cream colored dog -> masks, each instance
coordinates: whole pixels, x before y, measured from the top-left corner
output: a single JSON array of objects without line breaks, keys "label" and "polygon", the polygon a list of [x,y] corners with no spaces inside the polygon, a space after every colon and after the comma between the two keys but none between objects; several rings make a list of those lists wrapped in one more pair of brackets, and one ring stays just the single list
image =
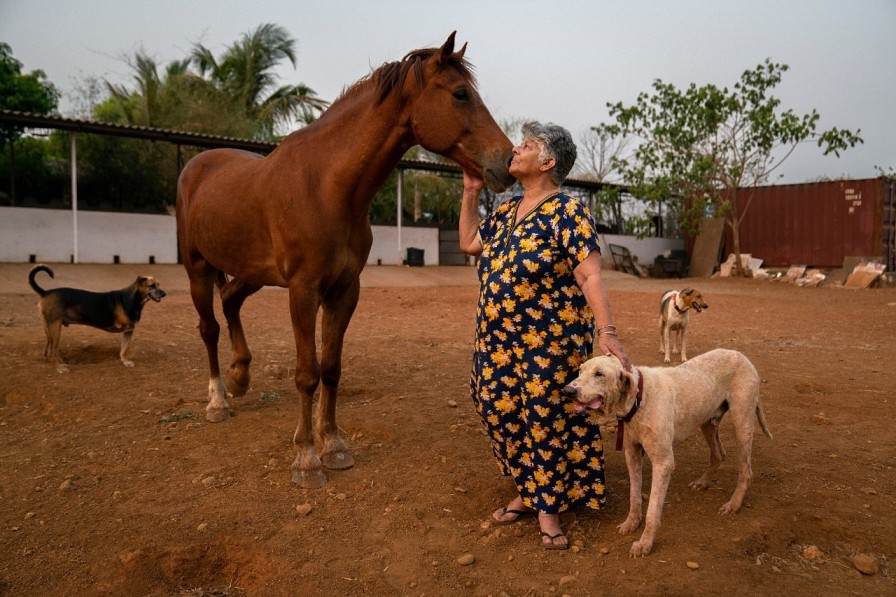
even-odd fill
[{"label": "cream colored dog", "polygon": [[719,424],[728,411],[732,415],[739,452],[738,458],[739,474],[737,485],[731,499],[720,508],[719,513],[731,513],[739,511],[752,476],[751,453],[753,434],[753,416],[757,417],[762,431],[771,439],[760,403],[760,378],[752,363],[740,352],[717,348],[674,368],[652,367],[635,368],[626,372],[615,355],[595,357],[583,363],[575,380],[565,388],[565,393],[577,401],[576,410],[595,409],[602,415],[618,417],[630,482],[630,507],[627,519],[617,527],[621,534],[630,534],[640,526],[642,519],[642,458],[645,451],[652,462],[652,483],[644,533],[630,548],[631,557],[650,554],[659,525],[668,486],[675,463],[672,445],[690,436],[699,426],[710,448],[710,464],[703,476],[690,484],[692,488],[707,489],[726,454],[719,439]]},{"label": "cream colored dog", "polygon": [[662,298],[660,306],[660,353],[664,353],[664,363],[671,363],[670,352],[679,353],[678,346],[680,340],[681,363],[687,360],[687,332],[690,311],[694,310],[698,313],[710,306],[704,301],[701,291],[694,289],[686,288],[679,291],[675,290],[666,291]]}]

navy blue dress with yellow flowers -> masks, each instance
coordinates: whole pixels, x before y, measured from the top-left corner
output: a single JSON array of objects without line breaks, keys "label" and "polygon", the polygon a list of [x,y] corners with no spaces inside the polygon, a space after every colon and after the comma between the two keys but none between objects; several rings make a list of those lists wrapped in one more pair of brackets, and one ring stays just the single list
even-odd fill
[{"label": "navy blue dress with yellow flowers", "polygon": [[479,262],[480,292],[471,382],[472,399],[486,427],[502,472],[512,476],[526,506],[553,514],[581,504],[600,509],[605,500],[602,442],[596,412],[576,413],[572,403],[561,394],[563,389],[574,377],[580,364],[590,355],[593,343],[593,316],[572,272],[593,250],[599,250],[597,236],[590,213],[580,202],[561,193],[548,197],[513,227],[520,196],[501,205],[479,225],[483,249]]}]

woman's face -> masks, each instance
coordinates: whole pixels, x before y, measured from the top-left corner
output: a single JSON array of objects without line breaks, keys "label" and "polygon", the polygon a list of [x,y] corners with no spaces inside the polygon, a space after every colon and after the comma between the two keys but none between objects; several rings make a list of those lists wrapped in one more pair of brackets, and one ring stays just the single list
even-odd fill
[{"label": "woman's face", "polygon": [[525,137],[522,142],[513,148],[513,157],[510,163],[509,170],[510,174],[517,178],[538,173],[542,164],[540,156],[541,152],[540,146],[533,140]]}]

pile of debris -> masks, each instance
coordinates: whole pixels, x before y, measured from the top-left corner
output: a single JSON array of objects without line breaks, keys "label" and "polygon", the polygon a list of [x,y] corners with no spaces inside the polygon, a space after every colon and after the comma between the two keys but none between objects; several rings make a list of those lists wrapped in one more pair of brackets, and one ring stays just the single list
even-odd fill
[{"label": "pile of debris", "polygon": [[[761,267],[764,260],[755,258],[748,254],[741,254],[741,266],[749,278],[783,282],[803,287],[829,286],[859,289],[883,285],[893,285],[893,274],[884,275],[886,267],[880,258],[870,257],[845,257],[842,268],[826,272],[821,269],[798,265],[790,266],[786,272],[781,271],[771,272]],[[736,261],[734,254],[730,254],[727,260],[721,264],[717,275],[721,277],[730,277]]]}]

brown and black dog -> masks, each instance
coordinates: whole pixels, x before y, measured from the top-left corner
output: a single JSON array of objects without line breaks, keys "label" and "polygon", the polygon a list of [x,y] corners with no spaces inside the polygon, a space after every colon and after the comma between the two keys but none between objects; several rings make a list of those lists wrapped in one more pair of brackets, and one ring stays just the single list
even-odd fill
[{"label": "brown and black dog", "polygon": [[151,276],[138,276],[135,282],[128,287],[120,290],[107,292],[95,292],[72,288],[42,289],[35,281],[36,273],[44,271],[53,279],[55,274],[47,265],[36,265],[30,272],[28,279],[30,286],[40,297],[39,308],[43,321],[47,338],[44,357],[55,364],[58,372],[67,372],[68,368],[58,351],[62,326],[73,324],[87,325],[109,332],[122,334],[119,358],[125,367],[133,367],[134,363],[125,357],[136,325],[140,318],[143,307],[148,300],[159,302],[166,294]]}]

